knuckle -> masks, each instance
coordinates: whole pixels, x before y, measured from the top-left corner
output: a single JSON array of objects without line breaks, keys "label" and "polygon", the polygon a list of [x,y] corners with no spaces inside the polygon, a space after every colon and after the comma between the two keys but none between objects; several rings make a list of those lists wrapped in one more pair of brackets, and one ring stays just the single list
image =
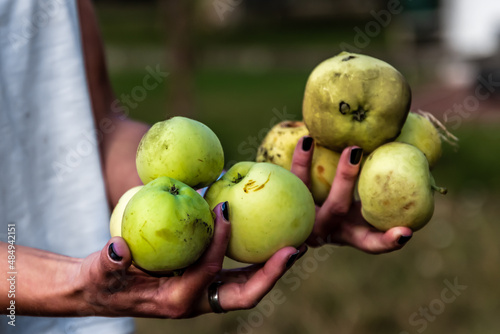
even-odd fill
[{"label": "knuckle", "polygon": [[357,173],[355,173],[351,170],[343,170],[340,172],[340,176],[343,180],[351,182],[355,182],[357,177]]},{"label": "knuckle", "polygon": [[293,156],[292,161],[292,165],[296,167],[296,168],[300,168],[305,169],[309,168],[310,162],[310,156],[302,152],[296,152]]},{"label": "knuckle", "polygon": [[222,270],[222,266],[221,263],[207,263],[209,264],[205,265],[204,271],[210,276],[215,276]]},{"label": "knuckle", "polygon": [[247,310],[256,307],[262,298],[263,297],[254,296],[246,294],[243,298],[240,299],[239,308],[243,310]]},{"label": "knuckle", "polygon": [[335,202],[330,205],[330,212],[335,215],[346,215],[349,211],[349,205],[346,203]]}]

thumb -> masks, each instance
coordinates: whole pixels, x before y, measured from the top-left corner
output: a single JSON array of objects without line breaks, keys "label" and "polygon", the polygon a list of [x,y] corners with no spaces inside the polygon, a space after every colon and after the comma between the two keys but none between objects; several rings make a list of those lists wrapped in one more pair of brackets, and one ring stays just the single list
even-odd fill
[{"label": "thumb", "polygon": [[131,253],[128,246],[123,238],[119,237],[113,237],[108,242],[105,247],[101,250],[98,262],[97,270],[97,274],[103,281],[108,280],[111,278],[117,278],[125,273],[126,269],[131,266],[132,260]]}]

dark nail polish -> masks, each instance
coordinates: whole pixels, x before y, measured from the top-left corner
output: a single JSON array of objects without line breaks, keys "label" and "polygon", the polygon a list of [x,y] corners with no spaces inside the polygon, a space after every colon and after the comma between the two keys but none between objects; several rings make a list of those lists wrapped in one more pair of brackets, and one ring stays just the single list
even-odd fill
[{"label": "dark nail polish", "polygon": [[311,149],[313,142],[313,138],[311,137],[305,137],[303,140],[302,146],[302,150],[307,152],[308,151]]},{"label": "dark nail polish", "polygon": [[223,203],[221,209],[222,209],[222,213],[225,220],[228,221],[229,221],[229,212],[228,203],[227,201]]},{"label": "dark nail polish", "polygon": [[115,251],[114,247],[114,243],[111,243],[108,248],[108,253],[110,257],[113,261],[118,262],[122,260],[122,257],[118,255]]},{"label": "dark nail polish", "polygon": [[361,148],[354,148],[351,150],[350,157],[350,162],[352,165],[356,165],[360,162],[362,155],[363,152]]},{"label": "dark nail polish", "polygon": [[290,256],[286,264],[286,268],[290,268],[298,259],[300,252],[298,249],[297,251]]},{"label": "dark nail polish", "polygon": [[403,245],[407,243],[412,237],[412,235],[408,236],[402,236],[398,239],[398,243],[399,245]]}]

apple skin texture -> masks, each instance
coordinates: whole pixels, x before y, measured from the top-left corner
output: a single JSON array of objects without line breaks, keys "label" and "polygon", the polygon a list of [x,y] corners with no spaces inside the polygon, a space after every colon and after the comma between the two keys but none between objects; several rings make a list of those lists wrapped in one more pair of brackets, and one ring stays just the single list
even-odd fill
[{"label": "apple skin texture", "polygon": [[381,145],[395,139],[399,134],[408,114],[411,102],[411,93],[409,85],[403,76],[393,67],[387,63],[378,59],[364,55],[343,52],[321,63],[312,71],[307,82],[303,102],[303,117],[312,137],[321,145],[338,152],[349,146],[360,146],[365,153],[369,153]]},{"label": "apple skin texture", "polygon": [[262,263],[269,259],[275,252],[284,247],[289,246],[298,247],[303,244],[312,231],[315,218],[315,205],[311,194],[303,182],[295,175],[282,167],[269,163],[239,162],[231,168],[216,182],[207,191],[205,198],[212,209],[220,202],[228,201],[229,207],[229,219],[231,223],[231,235],[226,255],[234,260],[247,263]]},{"label": "apple skin texture", "polygon": [[168,272],[187,267],[196,261],[202,254],[211,242],[213,236],[214,222],[212,212],[207,203],[195,190],[181,182],[167,177],[160,177],[146,185],[135,194],[126,206],[122,226],[122,235],[131,250],[133,260],[135,265],[150,272]]},{"label": "apple skin texture", "polygon": [[138,174],[145,185],[160,176],[167,176],[180,181],[194,188],[202,188],[214,182],[223,170],[224,162],[224,155],[221,143],[213,131],[205,125],[197,121],[183,117],[174,117],[167,120],[154,124],[143,137],[137,150],[136,163]]},{"label": "apple skin texture", "polygon": [[431,169],[436,165],[442,154],[442,145],[440,136],[438,131],[431,121],[416,113],[410,112],[406,121],[401,131],[401,133],[395,141],[410,144],[415,146],[423,152],[429,162],[429,166]]},{"label": "apple skin texture", "polygon": [[423,153],[413,145],[397,142],[391,142],[380,147],[370,154],[361,171],[358,184],[358,192],[361,200],[363,217],[372,225],[379,230],[384,231],[396,226],[406,226],[416,231],[426,225],[432,217],[434,209],[434,180],[430,172],[427,160]]},{"label": "apple skin texture", "polygon": [[111,237],[121,236],[121,230],[124,212],[127,205],[130,200],[143,186],[136,186],[126,191],[120,198],[117,204],[113,210],[112,214],[110,218],[110,231]]},{"label": "apple skin texture", "polygon": [[[297,121],[284,121],[275,125],[268,133],[262,142],[258,150],[256,160],[258,162],[270,162],[289,170],[291,169],[292,161],[295,148],[300,138],[310,134],[303,122]],[[320,145],[315,142],[315,146],[311,166],[311,190],[315,203],[320,205],[326,200],[333,182],[340,157],[339,153],[330,150]]]}]

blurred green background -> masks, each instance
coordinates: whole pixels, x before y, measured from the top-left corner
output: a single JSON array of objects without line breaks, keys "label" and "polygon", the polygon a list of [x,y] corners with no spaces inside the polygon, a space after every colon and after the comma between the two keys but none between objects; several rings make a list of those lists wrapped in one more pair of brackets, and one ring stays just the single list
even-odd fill
[{"label": "blurred green background", "polygon": [[[343,47],[380,58],[392,64],[406,76],[413,89],[413,110],[422,109],[431,112],[461,139],[458,151],[444,142],[444,155],[433,172],[438,184],[449,188],[448,196],[436,195],[436,210],[433,218],[427,227],[417,233],[402,251],[376,256],[345,247],[309,251],[277,285],[274,304],[268,295],[256,309],[220,315],[209,315],[187,320],[163,320],[137,319],[137,332],[151,334],[168,332],[193,333],[458,333],[499,333],[500,319],[497,315],[500,308],[500,254],[498,245],[500,209],[500,186],[498,145],[500,141],[499,102],[496,91],[473,107],[469,107],[479,84],[474,71],[469,80],[458,85],[443,69],[452,57],[441,36],[439,24],[434,20],[440,8],[438,1],[422,1],[420,7],[403,1],[404,11],[383,20],[380,15],[390,2],[374,1],[333,2],[329,1],[199,1],[96,1],[96,7],[106,49],[111,79],[117,96],[128,108],[131,117],[153,123],[175,115],[183,115],[201,120],[216,132],[224,146],[227,166],[237,161],[254,159],[260,141],[272,125],[287,119],[301,119],[301,100],[308,75],[319,62],[340,52]],[[141,86],[148,69],[157,67],[170,74],[160,85],[138,98],[136,87]],[[481,71],[482,62],[475,59],[463,59],[463,63]],[[460,285],[454,290],[448,287],[454,284]]]}]

